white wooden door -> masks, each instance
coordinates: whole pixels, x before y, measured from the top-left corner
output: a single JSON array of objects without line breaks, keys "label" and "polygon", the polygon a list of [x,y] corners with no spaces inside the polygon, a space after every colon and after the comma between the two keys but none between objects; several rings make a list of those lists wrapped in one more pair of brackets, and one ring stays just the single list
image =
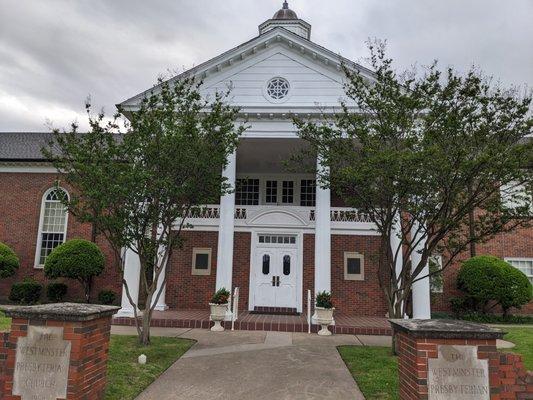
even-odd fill
[{"label": "white wooden door", "polygon": [[297,250],[293,248],[282,248],[277,251],[276,263],[277,279],[277,284],[275,294],[276,307],[281,307],[296,308],[297,300],[297,286],[296,282],[297,270]]},{"label": "white wooden door", "polygon": [[255,259],[252,267],[255,275],[255,287],[251,289],[254,291],[254,305],[262,307],[276,307],[297,308],[299,262],[298,257],[298,249],[295,241],[287,243],[278,243],[262,244],[257,247]]}]

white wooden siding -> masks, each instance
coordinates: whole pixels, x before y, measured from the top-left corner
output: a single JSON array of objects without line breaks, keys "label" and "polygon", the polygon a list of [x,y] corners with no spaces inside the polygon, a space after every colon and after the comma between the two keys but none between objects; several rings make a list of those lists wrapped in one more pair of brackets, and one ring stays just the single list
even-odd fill
[{"label": "white wooden siding", "polygon": [[[301,55],[297,49],[278,44],[234,66],[206,78],[203,91],[205,95],[211,95],[217,91],[226,91],[228,87],[232,88],[229,99],[231,103],[243,107],[243,111],[260,107],[284,108],[289,112],[295,112],[300,108],[309,108],[319,111],[321,107],[331,107],[338,106],[341,99],[345,98],[343,87],[343,72],[325,66],[322,62]],[[291,86],[291,90],[287,101],[279,103],[269,101],[264,94],[265,85],[271,78],[280,76],[288,80]]]}]

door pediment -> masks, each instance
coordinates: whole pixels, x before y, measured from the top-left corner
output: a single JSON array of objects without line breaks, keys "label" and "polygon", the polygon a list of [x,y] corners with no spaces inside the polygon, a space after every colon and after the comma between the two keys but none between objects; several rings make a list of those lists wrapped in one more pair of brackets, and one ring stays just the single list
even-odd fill
[{"label": "door pediment", "polygon": [[257,214],[251,217],[248,223],[249,225],[275,227],[303,227],[308,226],[307,220],[304,217],[303,213],[309,213],[309,211],[294,211],[274,209],[258,211]]}]

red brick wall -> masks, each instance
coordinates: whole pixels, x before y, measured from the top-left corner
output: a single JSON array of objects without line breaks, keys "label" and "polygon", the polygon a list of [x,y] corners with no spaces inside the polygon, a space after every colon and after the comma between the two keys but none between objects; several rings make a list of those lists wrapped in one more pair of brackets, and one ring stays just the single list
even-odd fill
[{"label": "red brick wall", "polygon": [[[478,346],[478,359],[489,359],[489,382],[492,392],[497,393],[500,382],[498,375],[498,364],[499,356],[496,350],[496,339],[485,340],[473,339],[443,339],[421,338],[413,338],[408,333],[400,332],[396,335],[397,341],[399,358],[398,362],[399,384],[400,400],[418,400],[427,399],[428,391],[427,383],[428,371],[428,359],[438,357],[438,345],[469,345]],[[492,400],[497,400],[499,397],[490,396]]]},{"label": "red brick wall", "polygon": [[233,270],[233,287],[239,287],[239,310],[248,310],[249,300],[249,289],[251,265],[251,233],[247,232],[236,232],[234,238]]},{"label": "red brick wall", "polygon": [[[500,234],[485,244],[478,244],[476,250],[478,255],[490,254],[502,258],[533,258],[533,228],[522,228],[510,233]],[[456,288],[456,277],[462,261],[470,258],[469,251],[457,257],[455,262],[444,271],[444,289],[442,294],[432,294],[432,310],[450,312],[451,310],[449,301],[451,297],[460,296],[463,294]],[[511,309],[511,313],[518,314],[533,314],[533,301],[520,309]]]},{"label": "red brick wall", "polygon": [[[332,293],[334,305],[339,312],[353,315],[372,316],[384,316],[387,312],[387,307],[382,290],[379,285],[378,276],[378,266],[380,239],[378,236],[362,236],[340,235],[332,235],[331,246],[331,279]],[[364,281],[344,280],[344,252],[356,252],[364,255]]]},{"label": "red brick wall", "polygon": [[303,287],[302,300],[303,311],[306,312],[307,308],[307,291],[311,290],[312,301],[311,302],[311,309],[314,309],[314,298],[315,294],[314,283],[314,267],[315,269],[314,261],[315,257],[314,253],[315,249],[315,234],[303,234]]},{"label": "red brick wall", "polygon": [[5,382],[7,378],[7,366],[6,366],[8,350],[9,336],[9,332],[0,332],[0,399],[4,399],[4,390]]},{"label": "red brick wall", "polygon": [[[57,176],[53,174],[0,173],[0,181],[2,185],[0,192],[0,242],[4,242],[15,251],[21,262],[20,268],[14,277],[0,280],[0,300],[7,299],[12,284],[20,281],[26,277],[32,277],[41,282],[47,283],[43,270],[34,268],[41,204],[43,194],[54,185]],[[103,239],[97,242],[106,255],[107,261],[104,273],[95,279],[91,296],[95,300],[99,291],[103,289],[111,289],[117,293],[118,301],[120,301],[121,289],[120,275],[113,263],[114,259],[108,246]],[[91,226],[87,224],[80,224],[72,215],[68,216],[67,239],[76,238],[91,239]],[[67,299],[76,300],[83,298],[83,292],[80,284],[72,280],[65,280],[69,287]],[[43,299],[46,297],[43,289]]]},{"label": "red brick wall", "polygon": [[[204,309],[208,307],[209,301],[215,290],[216,280],[216,268],[218,232],[182,231],[184,242],[182,248],[174,250],[169,262],[168,269],[169,274],[166,291],[166,304],[172,309]],[[211,275],[192,275],[192,253],[194,247],[201,248],[211,248],[212,252],[211,261]]]},{"label": "red brick wall", "polygon": [[89,399],[100,400],[104,398],[104,393],[107,380],[107,364],[109,347],[111,320],[109,316],[88,321],[79,322],[43,321],[20,319],[13,319],[8,341],[0,349],[0,372],[2,372],[2,354],[6,354],[3,379],[0,375],[0,381],[3,385],[4,393],[0,387],[1,400],[19,400],[21,397],[11,395],[13,387],[13,376],[15,364],[17,338],[27,336],[28,325],[39,324],[50,326],[59,326],[64,328],[63,339],[71,341],[71,348],[69,374],[67,390],[67,399],[72,400],[84,400]]},{"label": "red brick wall", "polygon": [[438,345],[468,345],[477,346],[478,354],[478,359],[487,359],[489,368],[489,382],[491,393],[490,400],[519,399],[533,399],[533,374],[525,370],[521,356],[513,354],[499,353],[496,348],[496,339],[451,339],[415,338],[405,332],[398,332],[397,339],[399,357],[398,362],[398,368],[401,400],[418,400],[427,399],[428,391],[427,383],[428,373],[428,360],[432,358],[438,358]]}]

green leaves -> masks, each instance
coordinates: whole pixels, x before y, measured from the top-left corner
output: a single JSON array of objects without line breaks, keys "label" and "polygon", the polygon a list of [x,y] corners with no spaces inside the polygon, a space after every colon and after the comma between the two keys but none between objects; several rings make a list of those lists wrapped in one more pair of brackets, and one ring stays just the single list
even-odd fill
[{"label": "green leaves", "polygon": [[[309,142],[330,170],[330,174],[322,174],[321,181],[341,196],[347,205],[357,208],[369,215],[384,238],[382,252],[389,255],[382,260],[383,286],[393,288],[388,291],[392,304],[399,291],[409,295],[412,281],[421,278],[420,274],[429,257],[436,253],[447,253],[445,267],[471,243],[484,242],[499,232],[507,231],[531,221],[533,183],[532,178],[533,141],[527,138],[533,125],[530,112],[531,96],[517,96],[517,91],[503,89],[473,68],[464,77],[451,68],[440,72],[435,62],[421,74],[414,70],[399,73],[393,69],[392,60],[387,58],[383,44],[370,43],[370,61],[375,72],[372,80],[357,70],[345,69],[347,80],[345,91],[351,102],[342,104],[342,112],[318,122],[295,120],[301,137]],[[401,273],[396,273],[388,239],[393,235],[392,228],[401,215],[401,243],[406,252]],[[421,238],[427,243],[422,252],[421,261],[410,274],[410,257]],[[506,190],[504,202],[500,194],[501,188],[520,187],[530,192]],[[415,225],[420,227],[418,237],[411,237],[410,232]]]},{"label": "green leaves", "polygon": [[20,265],[19,259],[13,250],[8,246],[0,242],[0,278],[7,278],[13,276],[16,272]]}]

